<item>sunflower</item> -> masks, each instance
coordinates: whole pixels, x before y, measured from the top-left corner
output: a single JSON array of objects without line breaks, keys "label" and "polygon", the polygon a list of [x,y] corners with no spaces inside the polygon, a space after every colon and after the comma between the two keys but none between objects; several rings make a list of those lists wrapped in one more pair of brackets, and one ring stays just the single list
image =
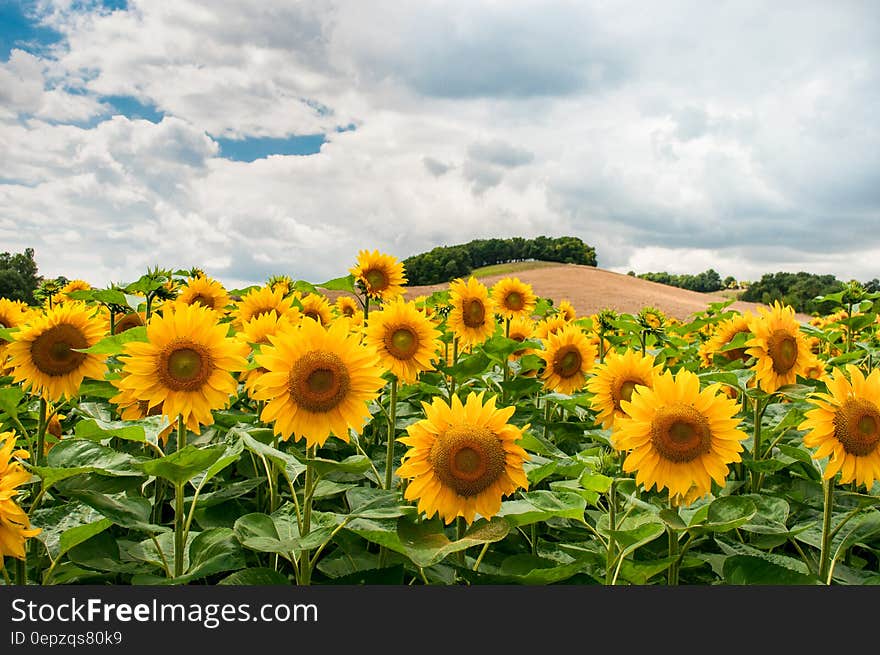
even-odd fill
[{"label": "sunflower", "polygon": [[[269,313],[278,317],[285,316],[291,316],[299,311],[293,305],[291,299],[286,298],[283,290],[279,285],[274,289],[268,286],[254,289],[245,294],[236,305],[235,314],[236,327],[240,327],[253,318]],[[297,317],[292,317],[292,321],[296,321]]]},{"label": "sunflower", "polygon": [[341,295],[335,300],[335,308],[336,312],[339,316],[352,317],[359,313],[360,309],[356,300],[353,296]]},{"label": "sunflower", "polygon": [[615,421],[612,443],[618,451],[629,451],[623,464],[623,471],[636,473],[636,482],[649,490],[655,486],[658,492],[668,487],[670,497],[686,501],[710,493],[712,480],[722,486],[728,473],[728,464],[741,460],[742,442],[748,436],[737,428],[740,420],[735,418],[740,406],[721,392],[721,385],[716,383],[700,391],[698,375],[683,369],[674,376],[668,371],[654,376],[652,386],[635,386],[630,401],[621,400],[621,408],[627,415]]},{"label": "sunflower", "polygon": [[69,294],[75,291],[87,290],[91,290],[92,288],[90,284],[83,280],[77,279],[69,282],[56,294],[52,298],[53,303],[59,303],[71,301],[72,299]]},{"label": "sunflower", "polygon": [[403,293],[403,287],[407,282],[404,272],[403,264],[390,255],[380,254],[378,250],[371,252],[363,250],[358,253],[357,264],[349,270],[355,277],[357,282],[362,286],[369,297],[386,300]]},{"label": "sunflower", "polygon": [[399,297],[393,301],[385,304],[382,310],[372,315],[366,330],[366,345],[378,353],[381,364],[405,384],[415,384],[420,372],[434,369],[432,362],[440,345],[440,332],[435,329],[431,321],[410,302],[406,302]]},{"label": "sunflower", "polygon": [[557,314],[548,317],[540,321],[535,325],[534,334],[535,338],[542,340],[547,339],[550,335],[558,332],[569,325],[567,320],[562,316]]},{"label": "sunflower", "polygon": [[[242,330],[235,335],[236,340],[247,344],[248,349],[253,349],[255,353],[262,347],[271,345],[269,337],[283,330],[293,329],[300,321],[298,310],[294,308],[295,314],[292,322],[288,316],[279,316],[273,312],[268,312],[252,318],[243,324]],[[244,382],[245,388],[248,392],[252,392],[256,379],[267,371],[260,367],[243,372],[241,376]],[[258,346],[254,350],[253,346]]]},{"label": "sunflower", "polygon": [[56,306],[44,314],[32,314],[30,320],[13,335],[15,340],[7,346],[8,364],[13,368],[13,381],[23,383],[48,401],[55,402],[63,397],[72,398],[78,394],[79,387],[85,377],[101,379],[104,375],[106,355],[78,352],[94,345],[106,335],[105,323],[95,316],[95,309],[86,307],[82,302],[70,301]]},{"label": "sunflower", "polygon": [[330,324],[333,318],[333,307],[327,298],[319,294],[312,293],[308,293],[303,297],[299,301],[302,307],[301,319],[310,318],[316,321],[320,324],[326,327]]},{"label": "sunflower", "polygon": [[19,559],[25,559],[25,540],[42,532],[39,528],[31,528],[28,516],[16,503],[14,499],[19,493],[17,487],[29,481],[32,476],[20,463],[13,461],[13,457],[25,459],[29,454],[23,450],[15,450],[15,435],[12,431],[0,433],[0,484],[0,569],[3,569],[3,557],[9,556]]},{"label": "sunflower", "polygon": [[666,322],[666,318],[662,311],[654,307],[644,307],[638,312],[637,321],[645,330],[656,331],[662,330]]},{"label": "sunflower", "polygon": [[565,394],[571,394],[584,386],[587,372],[593,368],[597,354],[596,347],[590,343],[587,337],[577,326],[567,324],[567,326],[543,340],[544,350],[540,355],[544,359],[545,367],[541,376],[547,388]]},{"label": "sunflower", "polygon": [[[509,328],[509,338],[521,342],[531,339],[534,333],[534,321],[527,317],[519,317],[511,320]],[[524,355],[531,354],[535,351],[530,348],[524,348],[513,352],[510,356],[510,359],[518,359]]]},{"label": "sunflower", "polygon": [[447,320],[449,326],[463,347],[478,345],[483,342],[494,333],[496,325],[494,314],[495,309],[493,301],[490,299],[488,289],[474,277],[470,277],[467,283],[458,278],[450,284],[450,296],[451,308]]},{"label": "sunflower", "polygon": [[567,321],[570,322],[576,319],[577,313],[574,307],[568,299],[562,299],[557,308],[558,315],[562,317]]},{"label": "sunflower", "polygon": [[754,336],[747,344],[746,354],[757,358],[753,368],[760,387],[767,393],[772,393],[782,386],[795,383],[798,375],[803,375],[810,351],[809,346],[799,328],[794,311],[790,306],[783,307],[777,301],[769,311],[761,307],[757,308],[761,317],[751,317],[749,324],[750,331]]},{"label": "sunflower", "polygon": [[875,480],[880,479],[880,377],[880,370],[875,369],[866,377],[855,365],[846,365],[849,380],[839,368],[834,369],[827,382],[828,393],[816,393],[810,402],[816,407],[806,412],[806,419],[797,428],[810,431],[803,438],[805,446],[817,449],[812,455],[816,459],[830,457],[824,473],[826,480],[841,472],[840,482],[845,484],[854,481],[870,490]]},{"label": "sunflower", "polygon": [[750,334],[749,322],[753,316],[748,311],[745,315],[738,314],[733,317],[718,323],[713,332],[711,338],[701,345],[698,352],[703,367],[712,367],[714,363],[714,356],[717,355],[728,362],[739,360],[745,361],[749,359],[744,347],[726,351],[722,350],[740,333]]},{"label": "sunflower", "polygon": [[519,488],[528,489],[528,481],[523,469],[523,462],[531,457],[517,443],[527,426],[521,428],[508,423],[516,407],[496,408],[494,396],[483,404],[483,393],[470,392],[464,405],[457,396],[453,396],[451,405],[436,396],[431,404],[422,402],[426,418],[407,427],[408,436],[398,439],[409,447],[397,472],[399,476],[410,480],[404,495],[408,501],[418,500],[418,509],[430,518],[437,514],[448,524],[461,515],[467,523],[472,523],[477,513],[489,519],[500,511],[502,497],[511,494]]},{"label": "sunflower", "polygon": [[201,425],[211,425],[214,421],[212,410],[225,407],[231,395],[236,393],[237,382],[230,372],[243,370],[248,366],[245,358],[246,346],[227,336],[228,326],[217,322],[217,314],[205,306],[176,304],[170,305],[160,314],[153,314],[147,326],[147,342],[128,342],[121,356],[123,377],[114,383],[122,392],[110,400],[115,403],[129,402],[132,398],[138,401],[147,401],[148,410],[162,403],[162,414],[172,421],[181,416],[189,429],[199,434]]},{"label": "sunflower", "polygon": [[[26,305],[18,301],[14,301],[4,298],[0,298],[0,329],[16,328],[25,323],[29,312]],[[8,342],[4,339],[0,339],[0,375],[5,369],[4,363],[6,359],[6,346]]]},{"label": "sunflower", "polygon": [[591,403],[593,409],[599,412],[597,417],[602,423],[603,429],[611,429],[616,419],[626,415],[621,408],[621,401],[630,401],[634,390],[638,386],[651,387],[654,375],[662,370],[662,365],[655,365],[654,357],[650,355],[642,356],[638,351],[628,350],[621,354],[611,350],[602,364],[596,365],[595,374],[588,382],[587,389],[594,394]]},{"label": "sunflower", "polygon": [[222,314],[231,301],[230,297],[221,283],[205,275],[200,275],[189,279],[177,297],[177,302],[189,305],[198,305],[206,307]]},{"label": "sunflower", "polygon": [[125,314],[114,322],[113,334],[119,334],[133,328],[146,325],[146,316],[145,312],[130,312]]},{"label": "sunflower", "polygon": [[267,401],[261,416],[262,421],[273,422],[274,432],[286,440],[293,435],[298,439],[305,438],[307,447],[323,445],[332,433],[347,443],[349,429],[359,432],[370,417],[368,403],[375,399],[385,383],[376,353],[360,343],[358,334],[350,334],[344,321],[331,324],[326,330],[314,319],[304,318],[298,330],[283,331],[269,337],[272,346],[263,348],[254,360],[268,371],[258,378],[253,398]]},{"label": "sunflower", "polygon": [[826,371],[825,362],[813,353],[812,352],[805,365],[804,370],[803,377],[810,379],[822,381],[827,383],[828,379],[828,375]]},{"label": "sunflower", "polygon": [[533,291],[531,285],[522,282],[517,278],[506,277],[498,281],[492,288],[492,298],[496,307],[496,311],[506,318],[529,317],[536,308],[537,298]]},{"label": "sunflower", "polygon": [[281,274],[283,275],[274,275],[269,278],[267,282],[268,287],[273,290],[280,289],[283,295],[286,296],[290,293],[293,286],[293,281],[289,276]]}]

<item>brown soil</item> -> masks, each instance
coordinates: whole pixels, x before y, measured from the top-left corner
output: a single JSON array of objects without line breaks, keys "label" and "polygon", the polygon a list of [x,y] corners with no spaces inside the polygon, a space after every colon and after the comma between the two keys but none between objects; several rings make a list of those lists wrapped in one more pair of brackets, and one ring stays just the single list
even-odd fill
[{"label": "brown soil", "polygon": [[[634,314],[646,306],[657,307],[665,313],[684,321],[695,313],[706,310],[710,303],[727,300],[722,295],[689,291],[598,268],[587,266],[568,264],[521,271],[511,275],[532,286],[534,293],[541,297],[554,299],[557,303],[565,298],[570,301],[580,315],[589,315],[607,308],[622,312]],[[437,285],[407,287],[406,295],[408,299],[449,288],[447,283]],[[742,312],[749,311],[756,314],[757,303],[735,301],[731,307]],[[498,274],[479,278],[482,283],[490,287],[508,274]],[[798,313],[798,320],[806,321],[811,317]]]}]

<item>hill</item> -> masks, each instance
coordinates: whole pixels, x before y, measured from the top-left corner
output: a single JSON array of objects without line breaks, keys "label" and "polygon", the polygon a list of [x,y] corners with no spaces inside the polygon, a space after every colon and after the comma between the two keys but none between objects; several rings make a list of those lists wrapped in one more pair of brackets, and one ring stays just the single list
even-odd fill
[{"label": "hill", "polygon": [[[592,314],[606,307],[620,312],[635,313],[644,306],[653,306],[672,316],[684,321],[694,313],[705,310],[710,303],[728,300],[722,293],[701,293],[678,288],[590,266],[570,264],[553,264],[537,268],[531,267],[509,272],[492,272],[486,275],[476,270],[476,277],[488,287],[506,276],[514,276],[531,285],[537,295],[558,301],[568,299],[580,315]],[[448,288],[447,284],[408,287],[405,295],[409,299]],[[755,312],[760,303],[736,301],[731,305],[735,310]],[[803,321],[809,320],[809,316],[799,313],[798,318]]]}]

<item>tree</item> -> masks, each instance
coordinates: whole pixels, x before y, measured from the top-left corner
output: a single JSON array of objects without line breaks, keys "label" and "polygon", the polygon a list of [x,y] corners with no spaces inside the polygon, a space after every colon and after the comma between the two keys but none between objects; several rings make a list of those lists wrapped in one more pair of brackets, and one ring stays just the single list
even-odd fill
[{"label": "tree", "polygon": [[28,304],[35,304],[34,292],[42,281],[42,277],[37,274],[38,268],[34,258],[34,252],[33,248],[27,248],[24,252],[14,254],[7,252],[0,253],[0,297],[22,301]]}]

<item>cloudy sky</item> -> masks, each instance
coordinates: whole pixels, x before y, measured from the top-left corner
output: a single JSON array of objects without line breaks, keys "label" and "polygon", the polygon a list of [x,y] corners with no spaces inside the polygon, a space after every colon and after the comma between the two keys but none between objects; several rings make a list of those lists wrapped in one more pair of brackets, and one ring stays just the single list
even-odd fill
[{"label": "cloudy sky", "polygon": [[0,252],[34,247],[41,274],[85,279],[97,286],[137,279],[149,266],[200,267],[232,287],[261,282],[276,272],[317,282],[345,274],[362,248],[404,257],[433,248],[492,236],[576,235],[596,248],[600,267],[615,270],[697,272],[713,267],[722,274],[753,280],[765,272],[806,270],[865,280],[880,276],[880,3],[869,0],[755,2],[490,0],[435,1],[291,0],[137,0],[105,2],[0,0]]}]

